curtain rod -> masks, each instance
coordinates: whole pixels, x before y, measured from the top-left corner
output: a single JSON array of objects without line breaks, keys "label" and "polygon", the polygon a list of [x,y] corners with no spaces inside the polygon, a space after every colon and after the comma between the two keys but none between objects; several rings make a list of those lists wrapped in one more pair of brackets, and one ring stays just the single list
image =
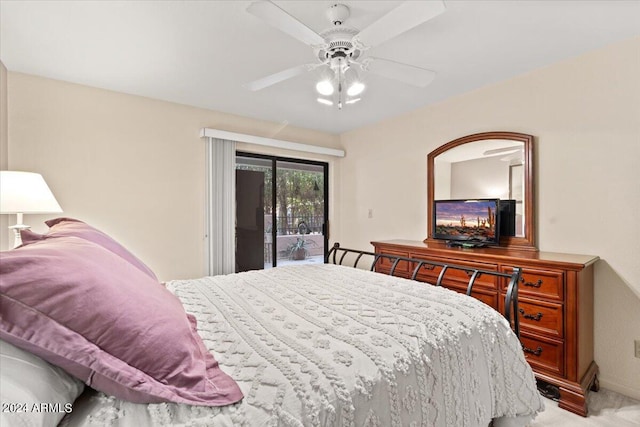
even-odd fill
[{"label": "curtain rod", "polygon": [[299,143],[251,135],[232,132],[208,128],[203,128],[200,133],[200,137],[217,138],[253,144],[279,148],[326,155],[338,157],[345,157],[345,150],[334,149],[325,147]]}]

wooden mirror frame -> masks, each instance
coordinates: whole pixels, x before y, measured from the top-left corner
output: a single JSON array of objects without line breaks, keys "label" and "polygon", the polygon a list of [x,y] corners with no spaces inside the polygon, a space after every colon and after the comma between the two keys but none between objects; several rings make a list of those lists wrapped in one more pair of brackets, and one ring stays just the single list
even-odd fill
[{"label": "wooden mirror frame", "polygon": [[433,221],[434,181],[434,161],[437,156],[453,148],[468,143],[490,139],[504,139],[524,142],[524,202],[525,206],[524,231],[524,237],[504,236],[500,238],[500,247],[511,249],[528,250],[536,250],[535,207],[534,182],[533,172],[534,168],[533,150],[534,136],[525,134],[512,132],[485,132],[462,137],[445,144],[428,154],[428,165],[427,222],[428,237],[423,241],[428,244],[442,244],[442,240],[434,239]]}]

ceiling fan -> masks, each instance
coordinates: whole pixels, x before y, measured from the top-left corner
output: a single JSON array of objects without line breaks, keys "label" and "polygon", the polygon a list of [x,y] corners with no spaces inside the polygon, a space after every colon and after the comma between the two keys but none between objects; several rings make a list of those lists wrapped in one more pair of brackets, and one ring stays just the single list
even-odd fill
[{"label": "ceiling fan", "polygon": [[435,72],[422,68],[381,58],[363,55],[367,50],[387,41],[443,13],[446,9],[442,0],[416,1],[405,1],[385,15],[361,31],[343,23],[351,16],[348,6],[341,4],[333,4],[327,10],[326,14],[332,26],[319,34],[314,31],[269,0],[262,0],[250,3],[247,11],[272,26],[312,47],[318,59],[316,63],[299,65],[261,78],[246,85],[251,91],[257,91],[321,67],[326,67],[323,78],[316,84],[316,89],[322,97],[318,98],[319,102],[329,105],[337,104],[340,110],[344,104],[354,103],[360,100],[359,96],[365,88],[357,73],[355,65],[362,70],[419,87],[425,87],[435,78]]}]

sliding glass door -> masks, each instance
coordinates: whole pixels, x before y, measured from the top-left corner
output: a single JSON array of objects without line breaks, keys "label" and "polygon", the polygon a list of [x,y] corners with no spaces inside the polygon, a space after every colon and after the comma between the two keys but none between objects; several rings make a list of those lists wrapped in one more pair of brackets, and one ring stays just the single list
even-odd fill
[{"label": "sliding glass door", "polygon": [[326,235],[328,211],[328,163],[237,152],[236,160],[236,271],[244,271],[294,263],[323,263],[329,241]]}]

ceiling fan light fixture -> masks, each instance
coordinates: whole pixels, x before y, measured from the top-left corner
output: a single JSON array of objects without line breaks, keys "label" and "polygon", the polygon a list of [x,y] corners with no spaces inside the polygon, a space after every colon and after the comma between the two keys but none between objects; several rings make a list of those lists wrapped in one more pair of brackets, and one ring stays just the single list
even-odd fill
[{"label": "ceiling fan light fixture", "polygon": [[345,68],[343,72],[343,76],[347,89],[347,96],[356,96],[361,94],[365,88],[364,83],[360,79],[354,67],[347,62],[347,66]]},{"label": "ceiling fan light fixture", "polygon": [[360,94],[364,91],[365,87],[364,83],[363,83],[359,81],[354,81],[349,87],[347,90],[347,95],[350,96],[356,96]]},{"label": "ceiling fan light fixture", "polygon": [[329,80],[327,79],[319,81],[316,85],[316,89],[318,93],[325,96],[329,96],[333,94],[335,89],[333,83]]},{"label": "ceiling fan light fixture", "polygon": [[350,99],[346,101],[346,104],[353,104],[361,100],[361,98],[353,98],[355,99]]},{"label": "ceiling fan light fixture", "polygon": [[322,104],[330,106],[333,106],[333,102],[330,100],[323,98],[317,98],[317,101]]}]

